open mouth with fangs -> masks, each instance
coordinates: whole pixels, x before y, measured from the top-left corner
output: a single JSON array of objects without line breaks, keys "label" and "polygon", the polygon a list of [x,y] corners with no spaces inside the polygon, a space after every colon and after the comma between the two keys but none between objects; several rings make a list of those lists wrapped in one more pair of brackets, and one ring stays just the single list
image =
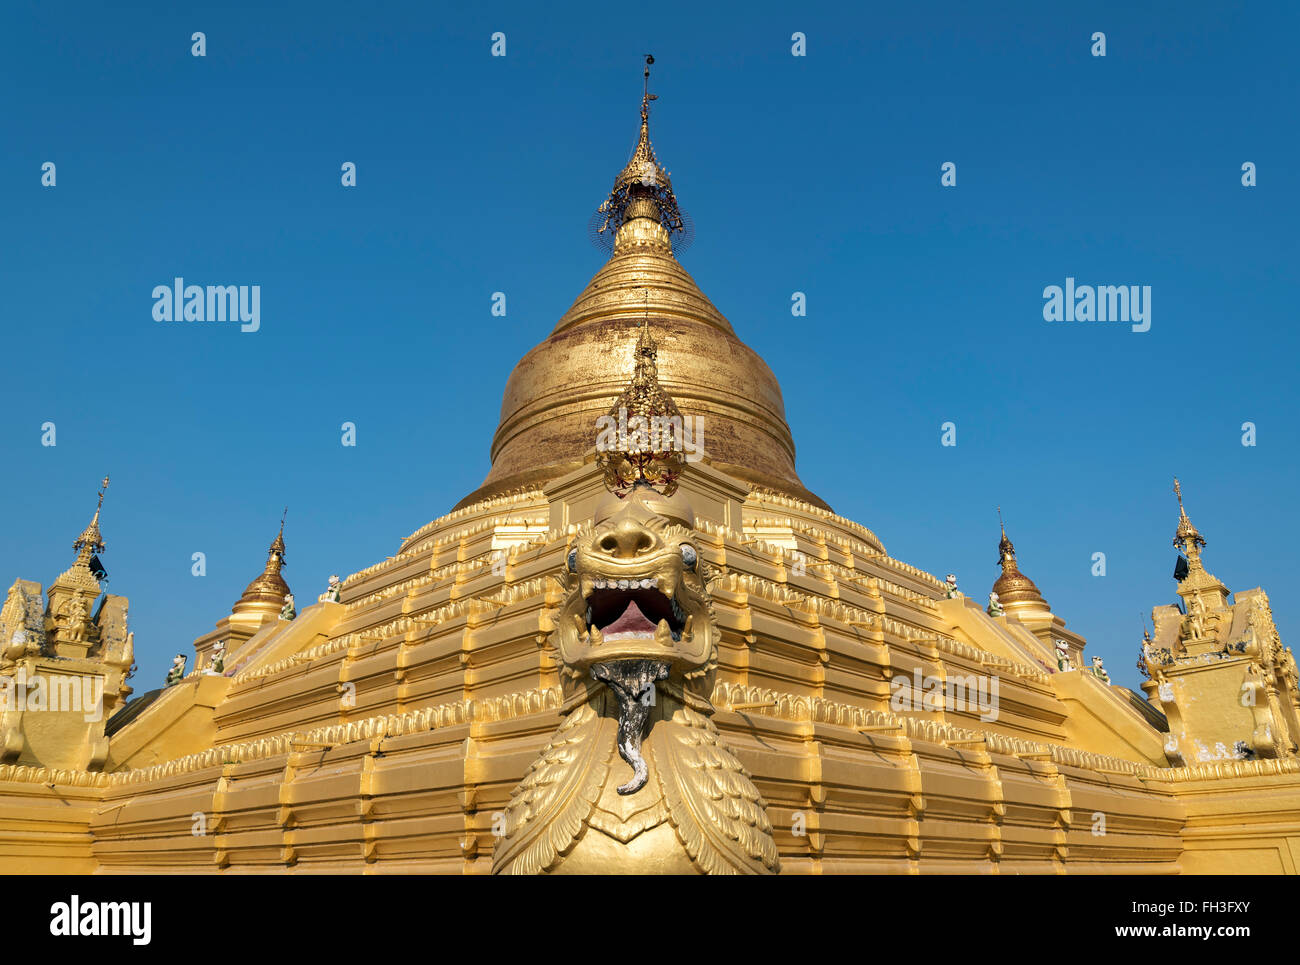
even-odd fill
[{"label": "open mouth with fangs", "polygon": [[680,641],[684,632],[689,636],[689,619],[675,599],[660,592],[658,579],[651,577],[642,579],[596,580],[590,594],[586,599],[587,606],[585,628],[594,644],[634,640],[651,640],[664,644]]}]

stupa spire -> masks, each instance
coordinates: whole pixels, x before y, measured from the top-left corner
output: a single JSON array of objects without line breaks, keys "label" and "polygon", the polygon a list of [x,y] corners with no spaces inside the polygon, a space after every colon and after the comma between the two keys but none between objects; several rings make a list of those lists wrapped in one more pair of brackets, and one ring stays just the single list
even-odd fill
[{"label": "stupa spire", "polygon": [[1174,546],[1184,552],[1189,561],[1189,565],[1200,562],[1200,549],[1206,545],[1206,541],[1195,527],[1186,513],[1182,498],[1179,481],[1175,476],[1174,483],[1174,491],[1179,504],[1180,516],[1173,542]]},{"label": "stupa spire", "polygon": [[103,479],[98,495],[97,506],[91,521],[73,543],[73,548],[78,551],[77,561],[81,563],[87,563],[93,555],[104,552],[105,545],[102,539],[99,527],[99,520],[105,493],[110,481],[107,475]]},{"label": "stupa spire", "polygon": [[1048,609],[1048,605],[1034,582],[1019,570],[1014,545],[1007,535],[1000,508],[998,507],[1000,529],[999,556],[998,562],[1002,572],[992,589],[1001,604],[1005,606]]},{"label": "stupa spire", "polygon": [[277,611],[282,604],[285,596],[291,591],[280,573],[286,564],[286,546],[283,533],[287,506],[282,517],[278,533],[268,549],[268,556],[263,572],[249,584],[234,607],[234,612],[240,612],[258,604],[268,607],[273,606]]},{"label": "stupa spire", "polygon": [[278,572],[280,566],[287,565],[285,555],[286,547],[283,536],[284,521],[287,516],[287,505],[282,514],[282,518],[277,536],[269,548],[268,567],[272,565],[272,562],[278,560],[276,571]]},{"label": "stupa spire", "polygon": [[631,158],[617,177],[608,199],[598,209],[599,225],[596,229],[597,236],[612,230],[615,234],[614,250],[616,254],[635,242],[630,238],[624,238],[623,226],[640,218],[657,223],[661,231],[642,230],[649,237],[637,239],[643,247],[649,239],[672,251],[674,243],[686,237],[687,222],[673,191],[669,172],[659,163],[649,136],[649,104],[659,96],[648,91],[648,82],[653,56],[646,54],[645,62],[641,120],[639,137]]}]

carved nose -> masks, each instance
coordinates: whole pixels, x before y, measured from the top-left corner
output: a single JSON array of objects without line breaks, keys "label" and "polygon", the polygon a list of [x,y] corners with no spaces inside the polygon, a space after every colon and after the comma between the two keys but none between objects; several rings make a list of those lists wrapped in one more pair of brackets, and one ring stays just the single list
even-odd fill
[{"label": "carved nose", "polygon": [[652,549],[655,541],[653,535],[639,524],[629,521],[625,521],[600,538],[598,545],[601,551],[615,558],[629,559],[646,553]]}]

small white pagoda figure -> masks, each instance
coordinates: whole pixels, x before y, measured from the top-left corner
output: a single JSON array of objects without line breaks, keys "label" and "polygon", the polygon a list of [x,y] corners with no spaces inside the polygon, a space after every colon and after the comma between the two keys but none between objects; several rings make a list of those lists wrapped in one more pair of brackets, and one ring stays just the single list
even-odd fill
[{"label": "small white pagoda figure", "polygon": [[327,588],[318,598],[320,602],[331,602],[336,603],[340,602],[341,594],[341,580],[337,574],[334,574],[329,577]]},{"label": "small white pagoda figure", "polygon": [[177,654],[174,658],[173,663],[166,676],[165,682],[165,686],[169,687],[179,682],[185,675],[185,670],[187,658],[184,654]]},{"label": "small white pagoda figure", "polygon": [[960,598],[964,595],[959,591],[955,574],[950,573],[945,577],[946,593],[946,599]]},{"label": "small white pagoda figure", "polygon": [[1103,659],[1099,656],[1094,656],[1090,659],[1092,663],[1091,672],[1105,684],[1109,684],[1110,680],[1109,676],[1103,665]]},{"label": "small white pagoda figure", "polygon": [[209,664],[204,673],[215,675],[220,675],[224,673],[224,664],[226,653],[226,644],[224,640],[216,643],[213,648]]},{"label": "small white pagoda figure", "polygon": [[990,591],[987,609],[988,616],[997,617],[1005,615],[1005,609],[999,601],[998,594],[994,591]]},{"label": "small white pagoda figure", "polygon": [[1058,669],[1061,672],[1066,672],[1074,669],[1069,654],[1068,645],[1066,641],[1058,638],[1055,642],[1055,647]]},{"label": "small white pagoda figure", "polygon": [[293,595],[291,592],[285,594],[283,605],[279,615],[279,620],[290,621],[296,619],[296,609]]}]

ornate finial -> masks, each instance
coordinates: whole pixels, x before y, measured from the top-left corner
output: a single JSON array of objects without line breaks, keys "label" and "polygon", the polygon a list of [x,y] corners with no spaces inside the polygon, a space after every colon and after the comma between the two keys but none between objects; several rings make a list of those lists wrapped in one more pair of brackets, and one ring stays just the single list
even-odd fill
[{"label": "ornate finial", "polygon": [[993,586],[993,590],[1002,605],[1011,605],[1014,610],[1024,605],[1031,609],[1049,608],[1034,582],[1019,570],[1014,546],[1006,533],[999,505],[998,510],[1000,528],[999,557],[998,562],[1001,567],[1001,575]]},{"label": "ornate finial", "polygon": [[235,605],[235,611],[240,612],[248,606],[254,604],[274,605],[278,609],[289,589],[281,574],[281,570],[286,564],[286,546],[283,535],[284,523],[287,516],[287,507],[285,507],[277,536],[269,547],[267,560],[263,572],[247,586],[239,601]]},{"label": "ornate finial", "polygon": [[1175,476],[1174,483],[1174,491],[1179,503],[1180,515],[1179,521],[1173,541],[1174,546],[1184,551],[1190,560],[1198,557],[1200,548],[1206,546],[1206,541],[1199,533],[1187,515],[1183,504],[1180,485],[1178,480]]},{"label": "ornate finial", "polygon": [[78,561],[88,561],[92,555],[104,552],[105,545],[101,537],[98,523],[105,493],[110,481],[107,474],[103,480],[98,493],[97,507],[90,523],[74,542],[73,548],[78,551]]},{"label": "ornate finial", "polygon": [[679,207],[672,189],[669,173],[659,164],[649,137],[648,124],[650,102],[658,98],[648,90],[649,69],[655,58],[647,53],[645,62],[640,134],[631,159],[618,176],[609,197],[598,209],[593,239],[600,239],[608,230],[616,234],[625,222],[635,217],[650,217],[658,221],[671,240],[674,250],[681,251],[690,240],[689,222]]},{"label": "ornate finial", "polygon": [[1000,527],[999,557],[998,562],[1003,568],[1004,573],[1016,571],[1015,551],[1012,543],[1007,536],[1001,512],[1000,505],[997,509]]},{"label": "ornate finial", "polygon": [[283,536],[284,521],[287,516],[287,505],[283,512],[278,534],[269,549],[270,556],[268,560],[268,569],[273,559],[278,559],[279,564],[275,570],[279,572],[279,566],[287,565],[285,553],[286,547]]},{"label": "ornate finial", "polygon": [[639,485],[650,485],[667,497],[674,492],[685,462],[683,444],[684,420],[676,404],[660,385],[657,376],[657,346],[649,328],[648,310],[640,326],[634,357],[635,369],[631,380],[607,416],[598,421],[597,464],[604,474],[606,487],[622,499]]}]

